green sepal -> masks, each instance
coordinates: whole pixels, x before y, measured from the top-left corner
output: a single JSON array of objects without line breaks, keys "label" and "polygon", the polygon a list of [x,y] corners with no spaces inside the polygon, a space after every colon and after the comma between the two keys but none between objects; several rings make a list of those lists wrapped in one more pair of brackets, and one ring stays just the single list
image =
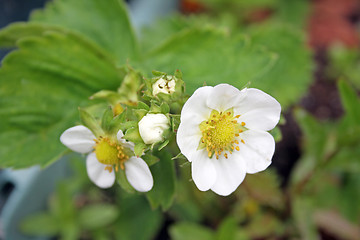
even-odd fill
[{"label": "green sepal", "polygon": [[137,119],[141,120],[148,112],[147,110],[143,109],[136,109],[138,110],[134,110],[135,116],[136,114]]},{"label": "green sepal", "polygon": [[135,193],[135,189],[131,186],[126,177],[125,172],[124,170],[120,169],[116,173],[116,178],[118,183],[121,187],[122,188],[129,193]]},{"label": "green sepal", "polygon": [[174,157],[170,159],[174,160],[178,159],[187,160],[187,158],[180,152]]},{"label": "green sepal", "polygon": [[90,114],[85,110],[80,108],[79,107],[80,119],[83,125],[90,129],[96,137],[98,137],[104,135],[104,132],[100,126],[97,120]]},{"label": "green sepal", "polygon": [[153,100],[152,99],[150,108],[149,112],[152,113],[161,113],[162,111],[161,107],[156,103],[157,102]]},{"label": "green sepal", "polygon": [[110,134],[116,134],[118,130],[120,130],[125,131],[125,127],[123,130],[123,126],[126,120],[126,113],[124,110],[123,112],[112,119],[111,123],[110,130],[109,129]]},{"label": "green sepal", "polygon": [[138,101],[138,91],[140,87],[142,80],[142,76],[137,72],[131,68],[129,66],[129,71],[124,78],[123,82],[118,90],[118,92],[121,96],[125,97],[125,99],[129,101],[136,102]]},{"label": "green sepal", "polygon": [[182,73],[178,68],[174,73],[174,75],[177,79],[178,80],[182,80]]},{"label": "green sepal", "polygon": [[151,166],[161,160],[157,157],[153,155],[149,154],[146,154],[140,157],[149,165],[147,166]]},{"label": "green sepal", "polygon": [[141,143],[136,143],[134,147],[134,152],[137,157],[138,157],[142,156],[147,148],[147,145],[143,143],[139,142]]},{"label": "green sepal", "polygon": [[160,151],[165,147],[167,146],[170,141],[171,140],[167,139],[158,147],[158,151]]},{"label": "green sepal", "polygon": [[156,77],[161,77],[165,75],[166,77],[167,74],[166,73],[155,70],[152,70],[152,74]]},{"label": "green sepal", "polygon": [[179,126],[180,122],[180,117],[182,116],[178,115],[171,115],[170,122],[171,126],[171,130],[174,132],[176,132]]},{"label": "green sepal", "polygon": [[149,111],[150,109],[150,108],[146,103],[139,101],[137,104],[137,109],[143,109]]},{"label": "green sepal", "polygon": [[97,92],[90,97],[91,100],[100,99],[105,100],[114,105],[121,99],[120,95],[117,92],[108,90],[102,90]]},{"label": "green sepal", "polygon": [[136,121],[126,121],[128,122],[124,122],[120,125],[120,129],[124,132],[129,129],[133,128],[137,128],[138,124]]},{"label": "green sepal", "polygon": [[170,108],[168,104],[166,102],[162,102],[160,106],[161,112],[161,113],[166,114],[168,114],[170,112]]},{"label": "green sepal", "polygon": [[114,117],[113,112],[111,107],[110,106],[105,109],[107,110],[105,110],[101,120],[101,128],[107,133],[109,133],[111,129],[111,123]]},{"label": "green sepal", "polygon": [[143,142],[143,141],[140,135],[139,130],[137,127],[133,127],[133,128],[128,129],[125,134],[124,137],[125,139],[134,143],[136,143]]}]

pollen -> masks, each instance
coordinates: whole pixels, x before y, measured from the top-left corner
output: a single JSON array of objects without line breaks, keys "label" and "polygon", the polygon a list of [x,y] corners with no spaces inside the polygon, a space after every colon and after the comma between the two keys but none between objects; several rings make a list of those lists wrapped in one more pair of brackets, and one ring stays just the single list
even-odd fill
[{"label": "pollen", "polygon": [[121,169],[124,169],[124,162],[128,160],[129,159],[129,155],[127,153],[127,149],[122,146],[122,145],[110,140],[109,138],[105,137],[99,137],[99,138],[95,140],[96,144],[94,148],[95,150],[96,157],[99,162],[106,165],[105,170],[112,171],[112,166],[115,166],[115,171],[118,171],[119,165]]},{"label": "pollen", "polygon": [[231,155],[235,148],[239,152],[239,141],[243,142],[240,137],[240,133],[246,130],[244,122],[239,123],[236,119],[240,117],[240,115],[235,116],[232,108],[225,111],[219,112],[215,110],[212,111],[209,118],[200,124],[200,129],[202,133],[202,137],[198,149],[205,148],[208,153],[208,157],[211,158],[215,155],[215,158],[218,160],[222,153],[227,160],[228,156],[228,151]]}]

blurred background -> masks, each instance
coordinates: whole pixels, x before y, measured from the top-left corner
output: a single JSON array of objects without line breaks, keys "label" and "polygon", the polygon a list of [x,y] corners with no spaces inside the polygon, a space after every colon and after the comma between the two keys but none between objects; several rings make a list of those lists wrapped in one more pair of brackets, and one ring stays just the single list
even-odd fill
[{"label": "blurred background", "polygon": [[[211,192],[201,193],[190,180],[190,166],[180,161],[176,173],[179,177],[173,202],[167,209],[152,208],[145,196],[126,192],[117,187],[107,190],[97,189],[88,179],[82,157],[74,154],[64,157],[42,171],[39,166],[21,170],[0,169],[0,239],[196,239],[295,239],[356,240],[360,239],[360,73],[360,1],[356,0],[193,0],[164,1],[158,0],[128,0],[128,6],[131,20],[142,49],[149,49],[170,35],[195,26],[212,26],[227,34],[243,36],[251,43],[260,44],[273,53],[277,61],[263,78],[269,78],[268,82],[252,82],[250,86],[259,87],[279,99],[284,110],[279,128],[272,132],[277,142],[273,163],[270,168],[262,173],[247,176],[237,191],[227,198],[217,196]],[[0,0],[0,29],[13,22],[28,20],[31,10],[44,7],[45,0]],[[11,49],[1,49],[0,58],[4,57]]]}]

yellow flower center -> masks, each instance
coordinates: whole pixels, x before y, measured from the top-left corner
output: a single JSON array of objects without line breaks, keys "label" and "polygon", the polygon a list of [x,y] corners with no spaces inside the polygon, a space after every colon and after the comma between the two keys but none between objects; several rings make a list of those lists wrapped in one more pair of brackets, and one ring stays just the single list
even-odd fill
[{"label": "yellow flower center", "polygon": [[119,165],[121,169],[124,169],[124,162],[128,160],[129,159],[129,155],[127,154],[128,150],[121,145],[111,141],[109,138],[105,137],[99,137],[101,138],[95,140],[96,144],[94,148],[95,148],[95,152],[97,160],[101,163],[107,165],[111,165],[104,168],[107,170],[112,171],[112,166],[115,165],[115,168],[117,172],[118,170]]},{"label": "yellow flower center", "polygon": [[[240,151],[240,147],[238,146],[239,142],[237,139],[240,133],[246,130],[244,122],[238,123],[237,119],[241,116],[239,115],[235,116],[232,108],[223,112],[219,112],[215,110],[212,111],[208,120],[204,121],[200,124],[200,128],[202,135],[198,149],[206,148],[208,153],[208,157],[211,158],[214,154],[218,160],[218,158],[223,152],[226,159],[228,157],[227,151],[231,154],[234,150]],[[243,144],[244,142],[242,139],[241,141]]]}]

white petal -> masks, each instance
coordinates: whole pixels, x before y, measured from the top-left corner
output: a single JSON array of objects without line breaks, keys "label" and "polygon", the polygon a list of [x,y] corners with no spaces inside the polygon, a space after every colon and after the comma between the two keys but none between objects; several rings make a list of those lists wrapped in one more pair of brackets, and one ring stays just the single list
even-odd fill
[{"label": "white petal", "polygon": [[219,84],[213,88],[211,94],[207,99],[207,106],[212,109],[214,109],[218,111],[224,111],[230,108],[234,107],[234,103],[237,102],[241,101],[246,95],[246,91],[241,91],[238,89],[228,84]]},{"label": "white petal", "polygon": [[183,119],[183,121],[179,126],[176,136],[176,140],[181,152],[190,162],[194,159],[193,155],[196,154],[197,149],[199,145],[201,137],[202,137],[199,125],[191,121],[191,119]]},{"label": "white petal", "polygon": [[206,100],[212,91],[213,87],[206,86],[198,89],[193,94],[184,105],[181,112],[181,121],[177,133],[176,140],[177,138],[177,143],[182,153],[190,162],[194,159],[193,155],[196,153],[201,137],[201,132],[199,127],[200,123],[208,119],[212,109],[208,108],[206,104]]},{"label": "white petal", "polygon": [[187,101],[184,105],[181,112],[181,121],[182,123],[184,119],[192,119],[192,120],[195,124],[199,124],[203,121],[208,118],[212,110],[208,107],[206,103],[207,99],[212,92],[213,87],[207,86],[204,87],[198,88],[194,93]]},{"label": "white petal", "polygon": [[137,191],[142,192],[147,192],[151,190],[153,186],[153,179],[152,175],[148,166],[143,159],[135,157],[131,157],[128,161],[125,162],[125,172],[127,179],[129,182]]},{"label": "white petal", "polygon": [[248,130],[242,133],[241,133],[240,137],[244,140],[245,144],[240,143],[240,151],[238,152],[246,162],[246,169],[247,173],[254,173],[265,170],[271,163],[271,160],[274,153],[275,147],[275,142],[273,136],[267,132],[252,130]]},{"label": "white petal", "polygon": [[94,139],[97,139],[96,138],[90,130],[84,126],[80,125],[68,129],[62,133],[60,137],[60,141],[67,147],[72,150],[79,153],[87,153],[91,152],[93,147],[95,144]]},{"label": "white petal", "polygon": [[122,145],[124,147],[131,149],[133,152],[134,150],[134,143],[126,141],[123,137],[124,135],[122,131],[123,130],[119,130],[117,134],[117,139]]},{"label": "white petal", "polygon": [[217,179],[215,183],[210,189],[219,195],[226,196],[234,192],[244,179],[246,174],[246,165],[243,159],[239,158],[234,154],[228,154],[229,156],[227,160],[224,156],[220,156],[218,160],[214,162],[217,173]]},{"label": "white petal", "polygon": [[236,102],[234,108],[235,114],[240,114],[239,122],[245,122],[247,128],[251,129],[255,129],[259,130],[268,131],[274,128],[280,119],[281,107],[280,103],[274,98],[262,91],[254,88],[251,88],[246,90],[246,97],[240,101]]},{"label": "white petal", "polygon": [[206,191],[210,189],[213,185],[217,178],[217,175],[216,170],[214,166],[214,159],[210,159],[207,155],[207,154],[206,150],[198,150],[194,156],[194,158],[192,164],[192,178],[198,189],[202,191]]},{"label": "white petal", "polygon": [[98,161],[96,157],[95,153],[90,153],[87,157],[86,162],[87,172],[89,177],[91,181],[101,188],[108,188],[112,186],[114,184],[115,180],[115,173],[114,171],[110,172],[107,170],[105,170],[106,165],[103,164]]},{"label": "white petal", "polygon": [[124,134],[123,134],[122,130],[119,130],[117,133],[117,140],[121,143],[125,143],[126,141],[127,140],[123,139]]}]

